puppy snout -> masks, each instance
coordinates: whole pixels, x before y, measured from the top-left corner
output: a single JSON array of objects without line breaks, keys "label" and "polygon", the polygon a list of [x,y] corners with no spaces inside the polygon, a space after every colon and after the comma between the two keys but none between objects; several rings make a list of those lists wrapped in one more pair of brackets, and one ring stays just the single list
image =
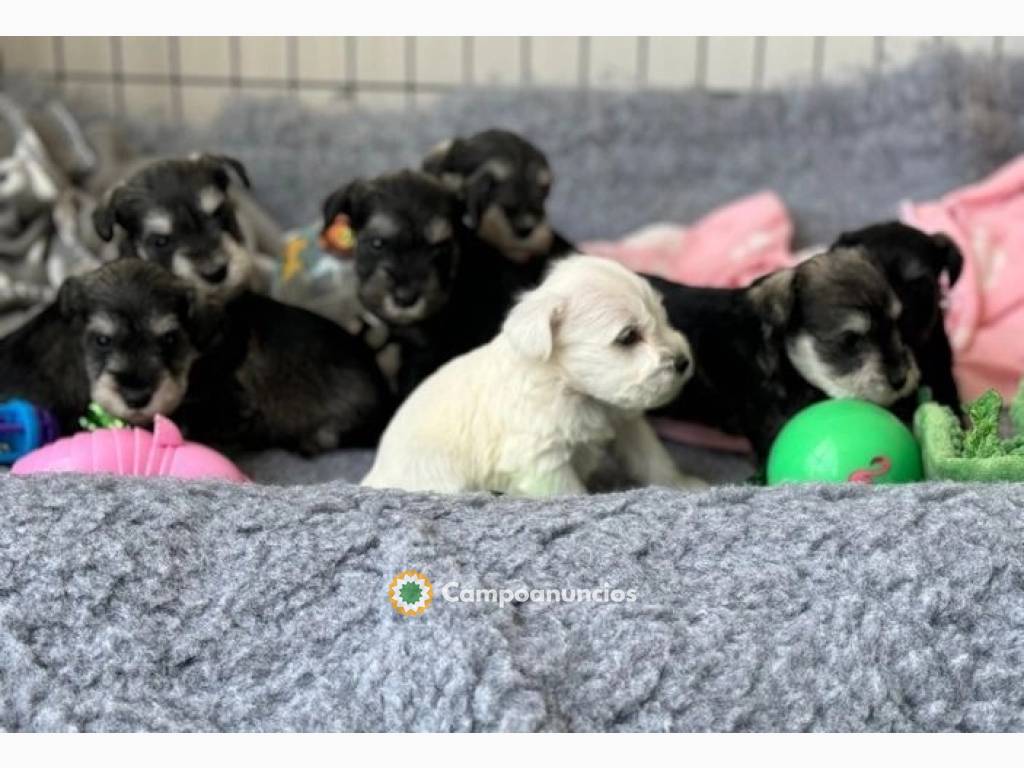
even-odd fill
[{"label": "puppy snout", "polygon": [[198,270],[200,275],[204,281],[213,284],[220,284],[227,278],[228,272],[228,265],[225,263],[218,263],[216,264],[203,267]]},{"label": "puppy snout", "polygon": [[119,393],[125,404],[132,408],[141,408],[148,404],[152,397],[155,388],[151,380],[129,373],[114,374]]},{"label": "puppy snout", "polygon": [[399,306],[405,308],[412,307],[420,298],[420,292],[418,289],[406,286],[398,286],[392,292],[395,303]]},{"label": "puppy snout", "polygon": [[513,225],[513,231],[517,237],[524,239],[528,237],[533,233],[537,226],[538,222],[537,218],[533,216],[523,216],[518,218]]}]

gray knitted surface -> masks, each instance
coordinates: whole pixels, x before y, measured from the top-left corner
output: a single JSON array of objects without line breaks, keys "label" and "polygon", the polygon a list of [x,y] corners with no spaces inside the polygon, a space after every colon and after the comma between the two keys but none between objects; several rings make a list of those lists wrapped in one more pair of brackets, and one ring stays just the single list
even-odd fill
[{"label": "gray knitted surface", "polygon": [[[2,480],[4,524],[0,528],[0,726],[7,729],[168,730],[998,730],[1024,727],[1024,566],[1024,490],[1019,486],[804,487],[769,490],[732,486],[689,495],[656,489],[540,502],[471,496],[460,499],[375,492],[335,483],[292,488],[59,477]],[[439,590],[454,581],[462,588],[636,589],[636,602],[506,604],[435,601],[421,617],[403,618],[390,607],[385,591],[391,577],[408,567],[423,572]]]},{"label": "gray knitted surface", "polygon": [[[614,730],[1019,730],[1024,728],[1023,486],[914,485],[888,489],[795,487],[768,490],[728,484],[690,495],[652,489],[549,501],[416,496],[351,487],[370,465],[370,452],[340,452],[309,461],[275,450],[239,459],[258,484],[243,486],[75,477],[21,479],[0,475],[0,728],[14,730]],[[928,199],[986,174],[1024,149],[1024,62],[1009,59],[996,68],[954,55],[933,57],[884,78],[851,85],[724,98],[706,94],[478,93],[435,101],[416,113],[309,112],[291,102],[235,102],[206,131],[187,133],[159,123],[134,126],[135,145],[167,152],[201,147],[235,154],[248,164],[260,197],[287,225],[313,219],[322,195],[354,174],[377,172],[412,162],[436,140],[496,124],[522,130],[547,150],[558,176],[552,207],[556,223],[572,237],[612,236],[657,219],[688,221],[721,203],[763,187],[777,190],[795,214],[801,243],[827,240],[844,228],[892,215],[903,198]],[[505,605],[436,602],[418,619],[398,616],[384,594],[390,578],[407,567],[423,571],[437,586],[636,589],[636,602]],[[690,449],[676,452],[682,466],[717,483],[740,481],[750,470],[742,460]]]}]

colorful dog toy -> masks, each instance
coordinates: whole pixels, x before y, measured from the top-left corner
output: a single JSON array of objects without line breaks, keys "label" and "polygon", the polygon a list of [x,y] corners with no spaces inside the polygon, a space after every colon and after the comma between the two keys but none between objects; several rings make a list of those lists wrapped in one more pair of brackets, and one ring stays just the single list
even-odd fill
[{"label": "colorful dog toy", "polygon": [[0,464],[11,464],[21,457],[54,440],[59,436],[59,426],[54,416],[46,410],[39,408],[24,400],[14,399],[0,404]]},{"label": "colorful dog toy", "polygon": [[94,431],[99,429],[116,428],[123,428],[128,425],[122,420],[110,414],[101,406],[96,403],[91,403],[88,407],[85,415],[79,419],[79,425],[83,430],[90,431]]},{"label": "colorful dog toy", "polygon": [[12,474],[19,475],[54,472],[105,473],[133,476],[165,476],[190,479],[202,478],[244,482],[249,481],[234,464],[221,454],[203,445],[184,441],[176,425],[164,416],[156,415],[152,432],[139,428],[109,428],[75,434],[34,451],[18,460],[11,469]]},{"label": "colorful dog toy", "polygon": [[921,444],[926,478],[974,482],[1024,481],[1024,381],[1023,379],[1009,408],[1009,415],[1015,435],[1004,438],[1001,433],[1002,399],[995,390],[990,390],[964,408],[969,422],[966,429],[962,427],[957,417],[949,408],[933,403],[922,404],[916,411],[914,422],[915,432]]},{"label": "colorful dog toy", "polygon": [[819,402],[801,411],[784,426],[772,446],[767,463],[767,482],[771,485],[790,482],[817,482],[826,483],[849,482],[873,484],[885,484],[917,481],[922,478],[922,464],[919,446],[908,428],[895,416],[884,408],[868,402],[854,399],[836,399]]}]

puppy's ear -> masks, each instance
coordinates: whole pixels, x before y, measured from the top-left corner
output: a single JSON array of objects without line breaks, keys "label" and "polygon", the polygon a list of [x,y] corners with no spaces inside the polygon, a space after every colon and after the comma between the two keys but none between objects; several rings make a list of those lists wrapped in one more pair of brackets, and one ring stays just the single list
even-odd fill
[{"label": "puppy's ear", "polygon": [[245,188],[251,188],[251,182],[246,169],[242,162],[231,156],[216,154],[201,154],[193,157],[198,162],[211,168],[214,172],[218,184],[222,189],[226,190],[233,179],[237,179]]},{"label": "puppy's ear", "polygon": [[456,192],[460,192],[464,184],[466,172],[460,160],[466,151],[467,143],[462,138],[454,138],[442,142],[437,145],[427,154],[422,163],[421,167],[423,171],[436,177],[448,188]]},{"label": "puppy's ear", "polygon": [[748,289],[748,296],[763,320],[772,329],[784,329],[789,323],[795,303],[797,276],[795,268],[788,268],[774,272],[755,281]]},{"label": "puppy's ear", "polygon": [[554,338],[557,327],[565,311],[565,298],[539,288],[524,295],[513,307],[509,313],[501,331],[519,353],[531,359],[542,361],[549,359],[554,347]]},{"label": "puppy's ear", "polygon": [[467,227],[474,230],[479,226],[484,213],[490,205],[495,184],[494,178],[488,169],[480,169],[469,178],[464,188],[464,195],[465,211],[464,220]]},{"label": "puppy's ear", "polygon": [[951,238],[941,232],[930,236],[941,255],[941,269],[947,272],[950,287],[954,285],[962,273],[963,263],[963,257],[959,248]]},{"label": "puppy's ear", "polygon": [[339,215],[344,214],[351,219],[355,219],[358,208],[369,192],[369,184],[362,179],[356,179],[332,193],[324,200],[322,208],[323,220],[323,230],[328,229]]},{"label": "puppy's ear", "polygon": [[69,277],[62,283],[57,295],[56,302],[60,315],[67,320],[72,320],[83,314],[86,310],[87,298],[85,288],[82,284],[81,279],[76,277]]},{"label": "puppy's ear", "polygon": [[125,204],[127,195],[123,184],[119,184],[107,193],[102,201],[97,204],[92,214],[92,220],[94,228],[97,234],[103,241],[108,242],[112,240],[116,224],[122,223],[124,215],[121,211]]},{"label": "puppy's ear", "polygon": [[105,242],[109,242],[113,237],[115,221],[115,216],[112,207],[108,204],[101,203],[97,205],[92,214],[92,220],[94,228],[98,236]]},{"label": "puppy's ear", "polygon": [[424,172],[439,176],[447,170],[449,170],[449,159],[453,152],[459,152],[461,147],[464,143],[462,139],[458,138],[444,140],[434,146],[423,159],[421,168]]}]

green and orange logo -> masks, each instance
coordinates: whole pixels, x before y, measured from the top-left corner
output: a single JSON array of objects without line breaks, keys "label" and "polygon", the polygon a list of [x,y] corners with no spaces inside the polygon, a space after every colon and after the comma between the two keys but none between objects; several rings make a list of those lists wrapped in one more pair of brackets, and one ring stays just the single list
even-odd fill
[{"label": "green and orange logo", "polygon": [[433,587],[429,579],[421,573],[414,570],[406,570],[397,574],[391,581],[388,587],[388,594],[391,605],[400,614],[407,617],[422,615],[431,604],[433,599]]}]

